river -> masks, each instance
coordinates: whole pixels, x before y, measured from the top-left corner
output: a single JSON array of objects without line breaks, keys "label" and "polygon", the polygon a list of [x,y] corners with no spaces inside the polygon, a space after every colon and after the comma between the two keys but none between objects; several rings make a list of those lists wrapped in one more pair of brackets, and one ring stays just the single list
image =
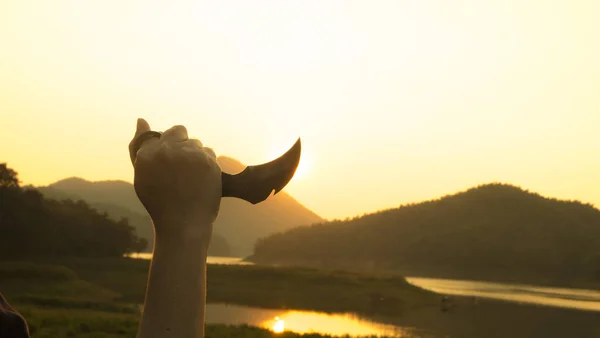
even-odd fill
[{"label": "river", "polygon": [[337,336],[347,335],[360,336],[384,335],[388,337],[425,337],[426,331],[412,328],[382,323],[350,313],[338,313],[330,314],[319,312],[296,310],[288,310],[266,309],[236,305],[218,304],[207,304],[206,323],[233,324],[247,324],[268,329],[277,332],[290,331],[300,333],[310,333],[314,332]]},{"label": "river", "polygon": [[[209,256],[207,258],[207,264],[214,264],[237,265],[253,265],[253,262],[247,262],[243,261],[243,258],[233,257]],[[133,258],[140,259],[149,259],[152,257],[152,253],[141,253],[137,254],[132,254],[127,257]]]},{"label": "river", "polygon": [[566,288],[544,287],[530,285],[498,283],[475,281],[426,278],[417,278],[407,277],[407,281],[416,286],[441,294],[480,297],[514,302],[591,311],[600,311],[600,290]]},{"label": "river", "polygon": [[[424,337],[428,336],[427,332],[408,327],[389,325],[393,320],[388,320],[384,323],[373,319],[361,317],[351,313],[340,313],[330,314],[310,311],[265,309],[234,305],[220,304],[207,304],[207,323],[240,324],[247,324],[267,328],[277,332],[288,330],[300,333],[318,332],[323,334],[340,335],[349,334],[354,336],[367,335],[384,335],[396,337]],[[510,302],[534,304],[551,307],[575,309],[600,312],[600,290],[544,287],[528,285],[497,283],[474,281],[408,277],[407,281],[416,286],[441,294],[448,295],[471,296],[478,298],[496,299]],[[241,258],[225,257],[208,257],[208,264],[252,265],[250,262],[243,262]],[[149,259],[152,254],[141,254],[133,257],[144,259]]]}]

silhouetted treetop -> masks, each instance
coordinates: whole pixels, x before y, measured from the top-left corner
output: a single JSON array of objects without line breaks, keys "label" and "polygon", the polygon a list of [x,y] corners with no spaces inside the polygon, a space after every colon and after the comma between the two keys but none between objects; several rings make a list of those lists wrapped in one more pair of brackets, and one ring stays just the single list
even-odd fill
[{"label": "silhouetted treetop", "polygon": [[17,172],[9,168],[8,169],[7,163],[0,163],[0,187],[18,187],[20,182],[19,181]]},{"label": "silhouetted treetop", "polygon": [[19,188],[17,174],[5,164],[0,164],[0,255],[4,257],[17,257],[33,255],[46,255],[50,254],[63,255],[94,256],[121,256],[126,253],[134,251],[141,251],[147,242],[140,240],[126,218],[117,221],[110,219],[106,213],[100,213],[81,200],[56,200],[44,198],[37,190],[29,188]]}]

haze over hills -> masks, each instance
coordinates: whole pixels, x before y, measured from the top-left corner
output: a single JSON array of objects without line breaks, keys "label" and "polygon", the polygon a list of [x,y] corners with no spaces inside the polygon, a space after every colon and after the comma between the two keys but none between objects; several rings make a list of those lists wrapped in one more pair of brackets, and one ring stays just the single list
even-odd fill
[{"label": "haze over hills", "polygon": [[564,281],[591,280],[600,283],[600,211],[593,206],[574,201],[565,201],[544,197],[508,184],[487,184],[438,199],[403,206],[343,221],[333,221],[300,227],[272,235],[259,241],[251,260],[258,263],[312,266],[358,270],[374,270],[397,271],[407,275],[438,277],[524,281]]},{"label": "haze over hills", "polygon": [[[297,226],[323,221],[323,219],[302,205],[286,192],[282,191],[259,204],[254,205],[242,200],[231,198],[223,198],[219,214],[214,226],[214,232],[209,253],[213,255],[232,256],[246,256],[252,252],[255,241],[261,237]],[[152,251],[153,233],[151,221],[144,208],[136,195],[132,184],[124,181],[104,181],[92,182],[79,178],[74,177],[61,180],[45,187],[36,187],[41,193],[48,197],[60,199],[82,199],[98,210],[107,212],[111,218],[118,219],[125,217],[129,219],[131,225],[135,227],[139,236],[148,240],[148,252]],[[223,171],[229,173],[237,173],[243,170],[245,166],[237,160],[227,157],[219,157],[217,160]]]},{"label": "haze over hills", "polygon": [[[263,202],[255,205],[236,198],[223,198],[221,205],[221,210],[215,224],[215,230],[224,234],[236,234],[226,237],[232,246],[240,249],[244,256],[251,254],[257,239],[273,233],[290,229],[299,226],[324,221],[321,217],[305,207],[284,191],[280,191],[277,195],[272,196]],[[222,156],[218,158],[218,162],[224,172],[235,174],[241,172],[245,167],[242,163],[232,158]]]}]

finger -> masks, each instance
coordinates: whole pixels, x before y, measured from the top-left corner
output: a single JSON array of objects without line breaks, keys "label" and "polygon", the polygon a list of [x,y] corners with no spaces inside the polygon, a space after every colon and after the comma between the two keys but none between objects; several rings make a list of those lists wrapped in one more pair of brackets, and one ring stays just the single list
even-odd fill
[{"label": "finger", "polygon": [[202,158],[204,162],[210,157],[210,153],[207,153],[205,148],[201,142],[197,139],[189,139],[185,141],[177,144],[183,152],[183,154],[191,159],[198,158]]},{"label": "finger", "polygon": [[182,143],[183,148],[190,149],[201,150],[204,148],[202,143],[200,140],[196,139],[189,139]]},{"label": "finger", "polygon": [[216,160],[216,155],[213,149],[208,147],[204,147],[204,151],[214,160]]},{"label": "finger", "polygon": [[149,123],[144,119],[142,118],[138,118],[137,123],[135,136],[138,136],[143,133],[151,130]]},{"label": "finger", "polygon": [[187,129],[182,125],[177,125],[170,128],[164,132],[161,138],[162,142],[179,142],[183,141],[188,140],[188,136]]},{"label": "finger", "polygon": [[137,156],[137,153],[138,147],[135,146],[138,137],[146,132],[151,131],[150,125],[149,124],[146,120],[142,118],[138,118],[137,122],[136,129],[134,136],[131,141],[129,145],[129,150],[130,158],[133,165]]},{"label": "finger", "polygon": [[135,156],[136,164],[137,166],[137,160],[143,158],[147,160],[153,159],[158,153],[161,146],[160,138],[152,135],[155,133],[149,135],[147,133],[140,135],[137,150],[133,150],[136,152]]}]

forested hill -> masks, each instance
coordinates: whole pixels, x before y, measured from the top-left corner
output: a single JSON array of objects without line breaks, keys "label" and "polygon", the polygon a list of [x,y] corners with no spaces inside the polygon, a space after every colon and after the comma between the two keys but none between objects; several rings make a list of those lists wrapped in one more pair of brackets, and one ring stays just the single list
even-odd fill
[{"label": "forested hill", "polygon": [[600,279],[600,211],[592,206],[574,201],[563,201],[538,195],[514,186],[503,184],[488,184],[438,199],[383,211],[344,221],[335,221],[297,228],[262,239],[258,242],[251,260],[256,262],[321,266],[335,268],[400,270],[406,273],[442,277],[485,278],[490,275],[506,274],[516,276],[533,275],[553,277],[560,276],[595,276]]},{"label": "forested hill", "polygon": [[143,251],[147,243],[136,236],[134,228],[129,224],[127,219],[114,220],[109,218],[107,214],[99,212],[83,201],[63,200],[54,200],[46,198],[37,190],[20,187],[17,172],[10,168],[5,163],[0,163],[0,257],[19,257],[41,255],[110,256],[117,257],[127,253]]},{"label": "forested hill", "polygon": [[[255,206],[243,200],[231,198],[224,198],[221,203],[219,215],[215,223],[213,236],[208,254],[222,256],[230,255],[237,256],[245,256],[251,254],[255,242],[258,238],[298,226],[323,221],[320,217],[305,207],[284,191]],[[68,198],[75,199],[82,199],[98,210],[108,213],[111,218],[116,219],[126,217],[135,228],[139,236],[146,239],[149,243],[147,251],[152,251],[153,231],[151,220],[136,195],[133,185],[124,181],[101,181],[93,182],[74,177],[61,180],[45,187],[37,187],[45,196],[60,199]],[[217,161],[224,172],[237,173],[243,170],[245,166],[237,160],[226,157],[219,157]]]}]

